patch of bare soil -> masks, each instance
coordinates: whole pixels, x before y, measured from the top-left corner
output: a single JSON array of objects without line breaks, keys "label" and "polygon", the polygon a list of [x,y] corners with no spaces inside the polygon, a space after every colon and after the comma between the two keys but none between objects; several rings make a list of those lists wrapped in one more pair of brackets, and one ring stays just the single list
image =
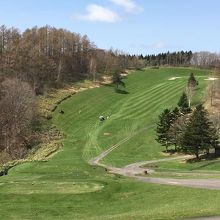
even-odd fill
[{"label": "patch of bare soil", "polygon": [[108,136],[112,134],[110,133],[104,133],[104,136]]}]

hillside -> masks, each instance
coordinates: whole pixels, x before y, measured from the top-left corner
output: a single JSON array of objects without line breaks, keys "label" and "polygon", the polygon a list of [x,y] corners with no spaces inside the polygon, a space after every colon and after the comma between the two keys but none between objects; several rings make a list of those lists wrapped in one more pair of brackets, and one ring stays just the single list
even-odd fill
[{"label": "hillside", "polygon": [[[220,215],[219,207],[220,197],[220,191],[146,183],[140,182],[131,178],[109,173],[102,167],[89,165],[90,160],[120,141],[130,136],[129,141],[121,144],[103,159],[102,163],[113,166],[121,167],[137,162],[171,157],[161,152],[165,149],[155,141],[155,124],[159,115],[164,108],[175,107],[184,88],[189,75],[192,71],[199,81],[199,85],[193,100],[193,105],[197,104],[203,100],[206,86],[208,82],[203,80],[210,76],[211,71],[185,68],[161,68],[159,69],[148,69],[131,73],[124,81],[126,85],[126,94],[116,93],[110,84],[80,92],[61,103],[53,114],[52,122],[64,135],[63,143],[64,147],[47,162],[34,162],[21,164],[11,169],[8,175],[0,178],[0,203],[1,219],[116,219],[176,219],[200,216]],[[173,169],[187,169],[188,164],[184,164],[179,161],[164,162],[161,168],[169,169],[171,163]],[[103,122],[99,121],[99,115],[110,116]],[[220,170],[217,164],[215,170]],[[59,113],[62,108],[64,114]],[[206,168],[210,165],[206,164]]]}]

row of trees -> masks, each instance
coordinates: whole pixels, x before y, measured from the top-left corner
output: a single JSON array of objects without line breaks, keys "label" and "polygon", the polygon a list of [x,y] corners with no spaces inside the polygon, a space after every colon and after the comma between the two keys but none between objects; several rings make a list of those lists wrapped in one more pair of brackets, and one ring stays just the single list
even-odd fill
[{"label": "row of trees", "polygon": [[52,86],[64,82],[70,82],[85,78],[97,80],[104,74],[112,74],[116,71],[122,71],[130,67],[138,68],[139,67],[143,67],[143,63],[139,60],[137,56],[131,56],[119,51],[108,50],[110,51],[98,49],[94,43],[89,40],[87,36],[82,36],[63,29],[57,29],[53,27],[47,26],[39,28],[35,27],[28,29],[21,33],[17,28],[8,28],[4,25],[0,27],[0,75],[5,78],[12,77],[18,78],[29,83],[36,92],[41,92],[45,86]]},{"label": "row of trees", "polygon": [[[22,32],[15,28],[8,28],[3,25],[0,28],[0,131],[0,150],[4,150],[14,158],[19,158],[26,153],[28,148],[32,145],[33,135],[32,129],[33,119],[36,113],[35,98],[35,94],[41,94],[49,87],[53,87],[83,79],[90,79],[96,81],[102,78],[103,75],[111,75],[115,85],[116,91],[123,92],[120,88],[125,86],[121,74],[127,69],[140,69],[146,66],[171,65],[187,65],[191,64],[192,56],[196,60],[191,51],[187,52],[164,53],[156,55],[143,56],[131,55],[115,50],[104,50],[97,48],[95,44],[89,40],[87,36],[82,36],[64,29],[58,29],[50,26],[40,27],[33,27]],[[194,87],[198,82],[191,80],[187,88],[186,95],[188,96],[189,108],[191,98],[194,92]],[[199,62],[199,65],[203,62]]]},{"label": "row of trees", "polygon": [[208,106],[211,119],[213,122],[216,128],[218,133],[220,133],[220,101],[219,103],[220,97],[220,68],[216,67],[214,70],[213,78],[210,79],[213,79],[209,81],[209,83],[206,94],[207,94],[207,106]]},{"label": "row of trees", "polygon": [[[101,50],[85,36],[62,29],[47,26],[39,28],[35,27],[28,29],[22,32],[15,28],[8,28],[3,25],[0,28],[0,150],[2,154],[7,155],[8,159],[17,159],[23,157],[33,145],[38,138],[36,138],[37,132],[34,131],[35,118],[37,118],[36,95],[43,93],[46,88],[61,86],[64,83],[68,83],[84,79],[98,80],[104,75],[108,75],[113,76],[113,82],[118,90],[119,85],[124,86],[121,75],[127,68],[143,68],[143,62],[136,56],[132,56],[116,50]],[[0,163],[5,162],[0,157]]]},{"label": "row of trees", "polygon": [[177,52],[174,52],[160,53],[156,55],[154,54],[145,56],[141,55],[139,57],[140,60],[144,60],[145,67],[146,66],[161,66],[165,65],[170,66],[190,66],[206,68],[220,67],[220,54],[207,52],[208,51],[197,52],[193,53],[192,51],[181,51]]},{"label": "row of trees", "polygon": [[[167,151],[169,146],[175,146],[175,150],[189,154],[194,154],[198,160],[199,154],[204,152],[209,153],[209,150],[213,148],[216,149],[219,147],[218,136],[218,132],[214,124],[210,119],[208,113],[205,109],[201,104],[197,106],[194,110],[191,109],[189,100],[185,91],[180,98],[178,105],[173,111],[165,109],[159,117],[159,121],[157,125],[157,136],[156,140],[161,144],[166,147]],[[194,86],[194,90],[198,83],[192,73],[188,80],[187,87]]]},{"label": "row of trees", "polygon": [[207,68],[220,67],[220,54],[207,52],[208,51],[202,51],[204,52],[199,52],[193,53],[192,60],[191,58],[190,64],[193,66]]},{"label": "row of trees", "polygon": [[140,59],[144,59],[146,67],[147,66],[159,66],[163,65],[174,66],[189,66],[193,55],[192,51],[178,51],[180,52],[176,52],[170,53],[171,52],[164,53],[160,53],[156,55],[152,55],[142,56],[141,54]]}]

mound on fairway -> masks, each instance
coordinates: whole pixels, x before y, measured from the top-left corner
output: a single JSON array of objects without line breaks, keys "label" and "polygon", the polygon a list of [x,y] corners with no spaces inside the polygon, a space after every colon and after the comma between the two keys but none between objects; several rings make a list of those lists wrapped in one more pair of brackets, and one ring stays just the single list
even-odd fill
[{"label": "mound on fairway", "polygon": [[[155,125],[158,116],[164,108],[175,106],[185,86],[190,73],[193,72],[199,81],[199,87],[193,101],[194,105],[202,100],[207,82],[199,78],[209,77],[210,71],[184,68],[162,68],[160,69],[150,69],[129,74],[125,81],[128,94],[115,93],[114,88],[108,85],[79,93],[62,103],[60,107],[65,111],[64,115],[59,114],[58,110],[54,112],[52,121],[65,135],[63,150],[59,152],[47,162],[35,162],[22,164],[10,170],[8,175],[0,178],[0,205],[1,219],[68,219],[93,220],[118,219],[122,220],[143,219],[177,219],[189,217],[219,215],[220,191],[197,189],[172,186],[164,186],[139,182],[132,179],[110,174],[100,167],[90,166],[88,161],[113,145],[130,136],[133,136],[128,142],[121,145],[107,156],[102,162],[122,166],[138,161],[164,157],[161,151],[165,149],[155,142],[155,132],[154,127],[134,135],[137,131],[149,126]],[[111,117],[103,123],[99,122],[98,115],[111,115]],[[174,76],[182,77],[172,81],[166,80]],[[112,135],[104,135],[107,133]]]},{"label": "mound on fairway", "polygon": [[74,181],[68,182],[57,182],[37,181],[29,182],[28,181],[23,183],[10,181],[11,182],[1,183],[1,186],[5,185],[5,189],[3,193],[12,194],[78,194],[94,192],[98,191],[103,189],[104,185],[100,184],[101,183],[89,182],[72,182]]}]

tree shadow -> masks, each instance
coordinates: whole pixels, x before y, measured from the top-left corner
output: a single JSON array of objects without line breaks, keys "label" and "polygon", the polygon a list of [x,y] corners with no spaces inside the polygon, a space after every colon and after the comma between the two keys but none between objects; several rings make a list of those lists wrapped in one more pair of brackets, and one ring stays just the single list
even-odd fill
[{"label": "tree shadow", "polygon": [[200,162],[201,160],[201,158],[195,158],[197,157],[194,158],[186,159],[186,163],[192,164],[193,163]]},{"label": "tree shadow", "polygon": [[[220,163],[220,161],[212,161],[210,162],[197,167],[190,169],[192,170],[196,170],[204,168],[210,165]],[[198,160],[197,161],[198,163]],[[201,160],[200,159],[200,161],[201,161]]]},{"label": "tree shadow", "polygon": [[115,92],[121,94],[129,94],[129,92],[125,90],[117,89],[116,88]]},{"label": "tree shadow", "polygon": [[195,169],[199,169],[207,166],[211,164],[218,163],[220,163],[220,161],[213,161],[211,160],[215,160],[219,158],[219,155],[218,155],[214,153],[211,153],[202,155],[198,158],[191,158],[186,160],[187,163],[194,163],[204,161],[212,161],[208,163],[200,166],[201,167],[198,167]]},{"label": "tree shadow", "polygon": [[215,153],[208,153],[210,154],[205,154],[200,156],[201,159],[210,160],[214,160],[220,157],[219,156],[219,155]]},{"label": "tree shadow", "polygon": [[109,87],[113,87],[115,86],[111,83],[107,84],[105,83],[101,83],[102,86]]},{"label": "tree shadow", "polygon": [[169,149],[167,150],[161,151],[166,154],[166,153],[172,155],[178,152],[176,151],[178,150],[173,149]]}]

